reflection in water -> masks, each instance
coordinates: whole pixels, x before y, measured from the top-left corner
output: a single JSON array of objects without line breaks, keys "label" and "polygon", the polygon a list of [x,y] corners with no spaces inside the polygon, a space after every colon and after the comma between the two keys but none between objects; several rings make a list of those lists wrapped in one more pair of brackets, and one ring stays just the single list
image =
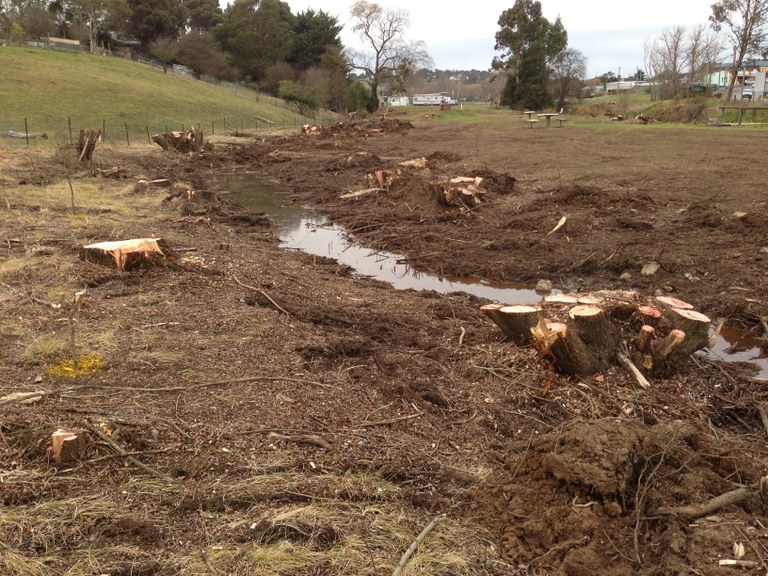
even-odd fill
[{"label": "reflection in water", "polygon": [[[276,223],[283,248],[301,250],[311,254],[331,258],[354,269],[357,274],[388,282],[398,289],[431,290],[439,293],[464,292],[504,304],[532,304],[540,301],[542,297],[533,290],[512,284],[490,284],[478,278],[462,277],[439,277],[417,270],[403,256],[367,249],[355,244],[342,228],[327,223],[310,208],[292,202],[289,186],[265,180],[254,174],[238,173],[223,178],[218,187],[220,192],[228,194],[230,200],[257,212],[267,212]],[[710,357],[731,362],[748,362],[756,366],[761,377],[768,377],[768,345],[738,329],[724,327],[715,345],[709,353]]]},{"label": "reflection in water", "polygon": [[711,356],[720,359],[730,362],[742,362],[754,364],[759,368],[759,377],[768,377],[768,342],[750,336],[748,332],[731,327],[723,326],[720,335],[715,344],[711,349]]},{"label": "reflection in water", "polygon": [[320,256],[331,258],[354,269],[357,274],[388,282],[397,289],[432,290],[439,293],[466,292],[477,296],[510,304],[534,303],[540,301],[541,297],[533,290],[525,289],[512,284],[503,284],[491,285],[474,278],[456,277],[439,277],[418,271],[401,256],[387,252],[371,250],[354,244],[342,228],[324,223],[322,218],[301,218],[300,223],[289,228],[283,228],[279,234],[284,248],[297,249]]}]

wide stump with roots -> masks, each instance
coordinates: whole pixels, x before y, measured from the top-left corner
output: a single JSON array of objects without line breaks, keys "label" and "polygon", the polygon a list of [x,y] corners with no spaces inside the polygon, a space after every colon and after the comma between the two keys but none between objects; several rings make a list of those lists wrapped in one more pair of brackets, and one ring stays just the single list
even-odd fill
[{"label": "wide stump with roots", "polygon": [[481,312],[492,320],[512,342],[520,346],[532,345],[546,358],[550,360],[557,371],[565,375],[584,376],[600,372],[618,362],[628,368],[639,381],[652,377],[668,376],[682,369],[691,355],[709,345],[711,321],[707,316],[692,309],[692,305],[674,298],[658,297],[651,301],[643,301],[637,293],[622,291],[602,291],[589,294],[562,294],[547,296],[540,304],[507,306],[499,304],[491,304],[481,307]]}]

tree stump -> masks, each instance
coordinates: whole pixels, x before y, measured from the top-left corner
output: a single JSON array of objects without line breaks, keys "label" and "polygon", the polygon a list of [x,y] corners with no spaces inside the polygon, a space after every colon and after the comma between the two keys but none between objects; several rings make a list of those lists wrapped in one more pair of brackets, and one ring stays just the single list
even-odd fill
[{"label": "tree stump", "polygon": [[104,242],[84,246],[80,248],[80,258],[95,263],[108,266],[116,266],[118,270],[124,271],[160,265],[164,262],[166,255],[163,250],[165,243],[160,238],[143,238],[120,241]]},{"label": "tree stump", "polygon": [[101,129],[80,129],[76,148],[79,162],[90,162],[97,143],[100,139],[102,134]]},{"label": "tree stump", "polygon": [[619,340],[618,332],[605,310],[595,305],[579,305],[569,310],[569,316],[576,331],[595,356],[597,361],[604,369],[615,359],[617,347]]},{"label": "tree stump", "polygon": [[652,342],[655,335],[655,327],[648,325],[643,325],[640,330],[635,344],[637,351],[641,353],[645,353],[649,351]]},{"label": "tree stump", "polygon": [[88,437],[85,431],[80,429],[59,429],[52,433],[52,446],[51,453],[55,462],[64,464],[75,462],[82,459],[88,444]]},{"label": "tree stump", "polygon": [[604,368],[601,358],[595,355],[577,332],[565,323],[549,322],[543,319],[532,329],[534,346],[545,356],[549,356],[553,361],[555,367],[560,373],[576,376],[584,376],[598,372]]},{"label": "tree stump", "polygon": [[670,362],[675,363],[684,361],[689,356],[695,352],[709,346],[709,328],[711,324],[710,318],[705,315],[693,310],[673,308],[664,312],[664,320],[669,323],[672,331],[677,330],[684,332],[685,338],[674,353],[669,359]]},{"label": "tree stump", "polygon": [[202,151],[205,145],[203,131],[192,128],[188,131],[171,131],[153,135],[151,139],[165,150],[173,150],[184,153],[197,152]]},{"label": "tree stump", "polygon": [[481,307],[481,312],[493,320],[505,334],[517,345],[522,346],[530,344],[532,339],[531,328],[537,325],[539,321],[543,316],[543,309],[539,306],[517,305],[507,306],[496,304],[492,304]]},{"label": "tree stump", "polygon": [[657,327],[662,317],[662,312],[656,308],[651,306],[644,305],[637,308],[637,312],[643,324],[653,327]]},{"label": "tree stump", "polygon": [[564,375],[583,376],[602,371],[616,363],[625,367],[644,387],[648,387],[647,376],[667,376],[683,369],[692,354],[708,346],[710,341],[709,330],[711,322],[707,316],[693,310],[690,304],[672,297],[657,297],[654,302],[664,308],[658,308],[641,299],[636,292],[601,291],[590,294],[558,294],[546,296],[539,305],[532,306],[492,304],[481,307],[483,313],[494,321],[510,339],[519,344],[531,344],[546,358],[552,362],[556,370]]}]

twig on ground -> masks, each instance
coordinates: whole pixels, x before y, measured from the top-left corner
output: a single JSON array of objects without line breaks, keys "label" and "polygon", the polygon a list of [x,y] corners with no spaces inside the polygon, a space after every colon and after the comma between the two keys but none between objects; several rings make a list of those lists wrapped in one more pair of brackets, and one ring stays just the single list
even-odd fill
[{"label": "twig on ground", "polygon": [[526,458],[528,452],[532,443],[534,433],[531,432],[529,439],[524,452],[516,468],[511,476],[507,481],[508,485],[517,475],[520,471]]},{"label": "twig on ground", "polygon": [[621,351],[617,351],[617,358],[619,362],[632,376],[635,381],[644,389],[650,388],[650,383],[625,353]]},{"label": "twig on ground", "polygon": [[182,484],[179,480],[173,478],[143,463],[128,453],[124,449],[92,423],[86,420],[86,427],[95,435],[119,454],[140,468],[154,476],[164,481],[176,484]]},{"label": "twig on ground", "polygon": [[13,292],[21,295],[27,298],[34,303],[40,304],[57,310],[61,308],[60,304],[51,303],[32,296],[15,288],[7,283],[0,281],[0,285],[4,286]]},{"label": "twig on ground", "polygon": [[531,560],[527,565],[542,561],[549,556],[559,552],[565,552],[577,546],[582,546],[588,543],[590,539],[587,535],[580,538],[559,543],[553,546],[544,554]]},{"label": "twig on ground", "polygon": [[207,552],[205,549],[201,549],[201,556],[206,566],[211,573],[215,575],[223,574],[215,568],[211,563]]},{"label": "twig on ground", "polygon": [[395,418],[373,422],[365,422],[357,424],[352,428],[369,427],[373,427],[377,426],[390,424],[395,423],[406,420],[416,418],[424,414],[422,412],[416,412],[418,413],[403,416]]},{"label": "twig on ground", "polygon": [[243,283],[236,277],[232,275],[232,279],[239,285],[245,288],[255,291],[261,295],[269,301],[277,311],[281,312],[289,317],[291,315],[273,300],[267,293],[260,289]]},{"label": "twig on ground", "polygon": [[458,343],[460,347],[463,343],[463,340],[466,334],[466,330],[462,325],[461,330],[461,334],[460,334],[458,342]]},{"label": "twig on ground", "polygon": [[406,565],[413,554],[426,537],[434,528],[443,517],[442,515],[434,518],[421,532],[411,544],[402,556],[392,573],[392,576],[400,576]]},{"label": "twig on ground", "polygon": [[756,494],[757,485],[751,485],[751,486],[739,488],[718,496],[700,504],[675,507],[659,507],[652,514],[656,516],[676,516],[688,519],[694,519],[706,516],[726,506],[739,504],[748,498]]},{"label": "twig on ground", "polygon": [[320,436],[315,434],[309,435],[287,435],[274,432],[270,432],[268,435],[268,439],[273,439],[299,443],[309,444],[314,445],[329,451],[332,447],[330,443]]},{"label": "twig on ground", "polygon": [[314,385],[326,388],[339,389],[339,387],[311,380],[286,377],[256,376],[200,383],[193,383],[189,386],[182,386],[158,388],[145,388],[90,384],[75,386],[54,390],[32,392],[9,399],[0,402],[0,407],[19,403],[25,400],[39,396],[43,397],[58,394],[62,395],[79,390],[90,389],[103,389],[115,391],[143,392],[148,393],[173,392],[185,392],[197,389],[237,383],[242,383],[254,381],[281,381]]}]

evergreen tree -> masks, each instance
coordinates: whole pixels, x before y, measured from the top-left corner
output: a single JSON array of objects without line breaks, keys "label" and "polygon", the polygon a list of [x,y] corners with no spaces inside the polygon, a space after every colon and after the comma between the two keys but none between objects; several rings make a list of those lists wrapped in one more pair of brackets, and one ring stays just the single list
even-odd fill
[{"label": "evergreen tree", "polygon": [[329,47],[341,47],[341,42],[339,36],[342,28],[337,18],[328,14],[321,10],[317,12],[311,9],[297,14],[294,29],[295,37],[290,62],[301,71],[320,64]]},{"label": "evergreen tree", "polygon": [[551,105],[553,101],[549,89],[549,76],[548,63],[567,47],[567,33],[558,17],[554,23],[550,23],[542,14],[541,3],[533,0],[516,0],[513,7],[504,11],[499,18],[500,29],[496,34],[495,50],[503,52],[492,63],[493,68],[507,72],[507,81],[502,94],[501,103],[508,106],[530,109],[540,109]]}]

